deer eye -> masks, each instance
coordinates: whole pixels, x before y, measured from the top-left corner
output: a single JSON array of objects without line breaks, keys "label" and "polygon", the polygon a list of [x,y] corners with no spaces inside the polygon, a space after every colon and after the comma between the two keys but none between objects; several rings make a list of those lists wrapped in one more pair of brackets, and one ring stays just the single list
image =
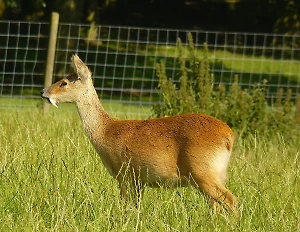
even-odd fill
[{"label": "deer eye", "polygon": [[67,85],[67,82],[63,81],[62,81],[60,85],[60,87],[63,87]]}]

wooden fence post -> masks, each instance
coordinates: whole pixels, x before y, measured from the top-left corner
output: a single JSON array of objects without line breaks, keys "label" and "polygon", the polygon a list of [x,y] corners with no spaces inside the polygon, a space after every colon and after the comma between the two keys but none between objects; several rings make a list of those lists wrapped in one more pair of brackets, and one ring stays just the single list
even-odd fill
[{"label": "wooden fence post", "polygon": [[[45,72],[44,88],[49,87],[52,83],[52,79],[54,66],[55,54],[56,47],[57,35],[59,20],[59,15],[57,12],[53,12],[52,15],[51,19],[51,23],[48,48],[47,53],[46,69]],[[43,107],[44,111],[44,115],[45,114],[49,112],[49,105],[48,103],[44,101]]]}]

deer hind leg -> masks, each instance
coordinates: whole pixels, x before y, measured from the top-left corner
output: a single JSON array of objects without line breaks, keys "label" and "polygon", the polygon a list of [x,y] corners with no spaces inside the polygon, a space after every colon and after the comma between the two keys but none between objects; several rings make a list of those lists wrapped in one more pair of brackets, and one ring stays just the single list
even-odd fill
[{"label": "deer hind leg", "polygon": [[194,180],[196,183],[198,188],[204,192],[209,198],[210,200],[217,212],[220,210],[220,206],[224,206],[226,210],[235,214],[236,216],[238,213],[238,201],[236,197],[218,181],[212,180],[206,180],[194,178]]}]

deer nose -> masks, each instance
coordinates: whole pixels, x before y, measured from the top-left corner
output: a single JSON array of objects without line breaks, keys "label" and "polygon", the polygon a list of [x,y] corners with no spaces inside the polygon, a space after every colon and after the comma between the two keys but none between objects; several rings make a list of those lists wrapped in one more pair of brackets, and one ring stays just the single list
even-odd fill
[{"label": "deer nose", "polygon": [[42,89],[40,93],[40,94],[42,97],[44,93],[44,89]]}]

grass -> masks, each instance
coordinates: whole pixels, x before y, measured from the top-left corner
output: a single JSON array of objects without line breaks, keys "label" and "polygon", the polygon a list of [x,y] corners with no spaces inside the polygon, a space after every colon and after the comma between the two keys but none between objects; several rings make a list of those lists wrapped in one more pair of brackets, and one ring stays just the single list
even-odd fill
[{"label": "grass", "polygon": [[[137,119],[145,118],[149,116],[151,112],[151,106],[147,104],[143,104],[138,102],[133,102],[132,104],[115,102],[111,101],[103,101],[102,103],[105,108],[110,115],[117,116],[125,118],[124,119],[133,117]],[[13,98],[0,98],[0,110],[10,110],[12,109],[16,110],[22,108],[25,110],[34,109],[41,109],[43,106],[43,101],[40,99],[29,99],[23,98],[25,99]],[[65,110],[74,110],[76,109],[75,105],[71,104],[63,104],[59,106],[59,110],[53,107],[50,107],[50,111],[56,113],[62,109]]]},{"label": "grass", "polygon": [[[299,61],[295,60],[276,59],[269,56],[263,55],[253,55],[253,51],[251,54],[247,54],[244,52],[240,52],[221,49],[213,49],[212,47],[208,47],[209,51],[209,58],[212,62],[212,66],[216,68],[216,69],[220,68],[226,70],[233,70],[234,73],[252,73],[259,74],[266,78],[272,78],[272,76],[276,76],[276,78],[279,73],[283,73],[284,78],[288,78],[293,81],[299,81]],[[165,57],[173,59],[178,56],[178,46],[160,46],[156,51],[158,57]],[[203,57],[204,51],[202,46],[198,46],[195,50],[195,55],[198,57]],[[190,54],[187,48],[183,48],[183,54]],[[149,54],[145,51],[140,50],[140,54]],[[160,62],[156,60],[156,63]]]},{"label": "grass", "polygon": [[[116,100],[153,101],[159,101],[158,93],[150,91],[157,87],[159,79],[155,79],[155,65],[163,59],[169,77],[176,80],[180,77],[177,56],[178,58],[178,48],[176,44],[166,46],[161,44],[139,44],[132,42],[128,43],[127,38],[121,40],[105,42],[100,46],[96,46],[92,45],[87,48],[85,43],[81,43],[79,55],[82,57],[94,74],[96,87],[103,87],[108,90],[101,90],[101,98],[112,98]],[[295,59],[293,55],[285,57],[281,57],[275,56],[274,51],[279,52],[280,48],[271,50],[268,48],[263,49],[258,47],[240,49],[231,47],[224,49],[210,45],[209,48],[209,57],[210,63],[216,82],[228,83],[234,81],[234,75],[239,75],[241,82],[245,88],[251,87],[255,82],[260,83],[265,79],[268,81],[270,95],[273,95],[281,86],[285,88],[291,88],[294,94],[299,92],[299,83],[300,79],[299,68],[299,60]],[[2,83],[5,84],[1,89],[2,95],[14,96],[21,95],[25,97],[38,96],[42,87],[37,87],[43,85],[44,81],[42,74],[35,76],[34,81],[35,87],[31,86],[22,86],[24,81],[28,84],[32,84],[32,69],[40,74],[40,70],[44,70],[44,64],[43,62],[33,67],[33,63],[27,61],[25,67],[23,62],[17,62],[15,69],[18,73],[6,73]],[[65,51],[63,54],[57,56],[57,63],[54,76],[60,77],[69,66],[63,67],[65,60]],[[203,57],[203,47],[200,43],[195,49],[195,53],[198,58]],[[24,53],[29,52],[21,49],[17,54],[16,60],[24,61]],[[32,60],[36,60],[36,52],[27,54]],[[21,44],[29,42],[25,38],[19,38]],[[188,56],[188,49],[184,48],[183,53]],[[288,49],[283,49],[281,53],[288,52]],[[129,91],[118,91],[125,88]],[[106,54],[108,51],[108,56],[99,54]],[[115,91],[109,91],[111,87]],[[181,35],[182,39],[187,36]],[[138,92],[133,93],[131,89]],[[71,49],[68,56],[71,56]],[[11,86],[14,81],[15,86]],[[21,100],[19,104],[24,104]],[[119,38],[119,35],[114,35]],[[106,64],[105,66],[99,64]]]},{"label": "grass", "polygon": [[[1,149],[0,164],[0,231],[300,231],[300,196],[300,177],[299,159],[300,139],[299,134],[295,134],[289,141],[285,141],[280,134],[275,134],[271,137],[254,134],[242,140],[238,138],[236,141],[228,172],[228,179],[227,186],[238,198],[240,202],[240,220],[236,220],[224,212],[219,215],[213,215],[204,197],[191,187],[175,189],[147,189],[140,207],[136,208],[124,205],[120,198],[117,182],[110,177],[85,135],[78,115],[73,107],[65,105],[56,109],[52,107],[49,115],[44,116],[40,109],[1,110],[0,126],[1,134],[0,145]],[[113,113],[122,118],[132,118],[131,114],[125,115],[128,108],[117,104],[109,105],[103,106],[110,111],[120,112],[120,106],[123,114]]]}]

